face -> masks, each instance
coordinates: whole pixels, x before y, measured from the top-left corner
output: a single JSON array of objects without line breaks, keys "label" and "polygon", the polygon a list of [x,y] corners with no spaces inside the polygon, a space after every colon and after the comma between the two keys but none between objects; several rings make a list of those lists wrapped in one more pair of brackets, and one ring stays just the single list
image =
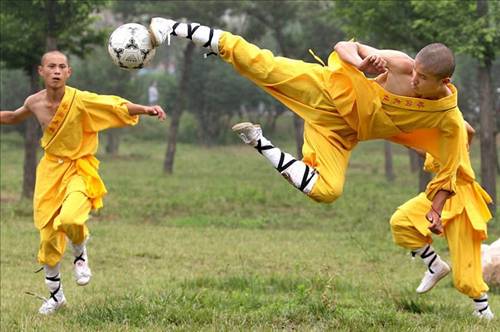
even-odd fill
[{"label": "face", "polygon": [[413,88],[417,94],[423,97],[432,98],[439,94],[442,90],[444,85],[447,83],[448,79],[440,79],[433,75],[429,73],[423,65],[416,59],[414,63],[414,67],[413,72],[411,83]]},{"label": "face", "polygon": [[67,80],[71,74],[71,69],[68,64],[66,56],[61,53],[54,52],[46,54],[42,60],[42,64],[38,68],[39,75],[43,78],[46,88],[51,88],[55,89],[60,88],[65,86]]}]

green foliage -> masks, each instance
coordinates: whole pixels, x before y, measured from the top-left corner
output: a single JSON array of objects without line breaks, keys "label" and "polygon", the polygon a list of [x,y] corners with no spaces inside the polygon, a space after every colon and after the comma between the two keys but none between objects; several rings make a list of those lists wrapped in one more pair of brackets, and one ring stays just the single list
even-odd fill
[{"label": "green foliage", "polygon": [[90,26],[95,22],[96,17],[92,14],[105,6],[108,1],[82,0],[78,1],[66,0],[32,0],[30,1],[1,1],[0,6],[0,46],[2,50],[2,61],[6,63],[8,68],[20,68],[30,73],[31,68],[34,64],[38,64],[41,56],[46,50],[48,37],[57,38],[57,48],[65,52],[82,56],[88,52],[90,45],[102,42],[104,37],[103,33]]},{"label": "green foliage", "polygon": [[415,52],[427,44],[438,41],[447,44],[458,52],[466,53],[481,61],[487,58],[493,60],[500,47],[500,3],[496,1],[486,1],[488,8],[485,17],[479,17],[477,10],[477,0],[422,1],[418,0],[407,1],[389,0],[344,0],[339,2],[332,13],[333,17],[342,21],[344,29],[355,37],[366,40],[377,45],[378,48],[386,48],[401,49]]}]

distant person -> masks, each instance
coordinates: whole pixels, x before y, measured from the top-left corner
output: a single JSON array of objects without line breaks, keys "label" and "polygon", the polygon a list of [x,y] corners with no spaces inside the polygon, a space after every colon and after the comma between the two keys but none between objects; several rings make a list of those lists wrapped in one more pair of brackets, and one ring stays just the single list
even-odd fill
[{"label": "distant person", "polygon": [[157,82],[155,81],[149,86],[148,91],[148,97],[149,105],[154,105],[158,103],[159,93],[157,87]]},{"label": "distant person", "polygon": [[[455,175],[463,168],[458,157],[466,141],[463,118],[457,106],[457,90],[449,81],[455,66],[453,52],[442,44],[432,44],[425,47],[418,53],[415,60],[404,53],[392,50],[379,50],[356,42],[339,42],[329,58],[328,66],[274,56],[270,51],[261,49],[240,37],[227,32],[192,23],[184,23],[162,18],[152,18],[150,29],[155,44],[161,44],[172,36],[188,38],[196,44],[210,49],[210,54],[218,54],[238,72],[277,99],[305,120],[304,131],[303,160],[298,160],[273,145],[262,133],[260,126],[249,123],[241,123],[232,127],[246,143],[254,147],[294,186],[314,200],[321,202],[333,202],[342,194],[346,171],[351,152],[359,141],[383,138],[427,151],[443,162],[443,166],[427,188],[426,193],[436,210],[428,210],[437,224],[439,214],[447,198],[456,192]],[[380,74],[375,80],[368,80],[363,73]]]},{"label": "distant person", "polygon": [[[467,172],[458,172],[456,194],[447,201],[443,210],[439,213],[443,225],[440,229],[447,241],[451,258],[453,270],[453,281],[457,290],[473,299],[474,305],[474,314],[479,317],[491,320],[494,316],[488,304],[488,287],[483,278],[483,272],[481,260],[481,242],[487,238],[487,223],[492,217],[487,205],[492,202],[490,197],[475,180],[468,153],[460,156],[467,168]],[[431,245],[432,240],[429,220],[424,217],[427,210],[433,209],[432,202],[428,200],[425,194],[421,194],[401,205],[393,215],[390,222],[393,238],[395,243],[411,251],[413,256],[419,256],[428,267],[417,289],[417,293],[425,293],[429,291],[443,278],[450,272],[450,267],[444,262]],[[424,167],[428,172],[438,172],[442,164],[428,154],[418,151],[426,157]],[[474,133],[473,128],[466,124],[470,138],[469,143]]]},{"label": "distant person", "polygon": [[98,132],[109,128],[136,125],[140,114],[155,116],[161,120],[165,120],[165,114],[161,106],[145,106],[132,103],[120,97],[81,91],[65,85],[72,71],[66,56],[58,51],[49,51],[42,56],[38,71],[44,82],[46,88],[26,98],[23,106],[14,111],[0,111],[0,124],[16,124],[34,115],[42,127],[43,133],[41,145],[45,152],[39,163],[37,170],[34,197],[34,222],[40,233],[40,245],[37,259],[43,266],[45,273],[45,282],[51,295],[38,310],[40,314],[51,314],[66,303],[61,281],[60,264],[66,245],[66,237],[71,241],[74,257],[74,271],[76,283],[83,286],[89,283],[91,277],[86,246],[89,233],[86,223],[91,209],[98,209],[103,206],[102,199],[107,191],[98,173],[99,162],[95,157],[98,145]]}]

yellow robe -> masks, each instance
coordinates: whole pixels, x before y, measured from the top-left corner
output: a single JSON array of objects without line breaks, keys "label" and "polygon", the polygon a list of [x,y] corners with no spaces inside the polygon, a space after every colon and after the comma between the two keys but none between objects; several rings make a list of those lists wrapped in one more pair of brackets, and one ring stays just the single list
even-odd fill
[{"label": "yellow robe", "polygon": [[330,55],[327,66],[274,56],[270,51],[261,49],[240,37],[224,31],[219,42],[219,49],[221,58],[232,65],[235,70],[281,102],[305,120],[303,156],[305,163],[317,169],[320,175],[309,196],[317,201],[331,202],[341,195],[350,152],[359,141],[384,138],[409,146],[423,149],[432,155],[444,165],[426,190],[427,197],[432,200],[438,190],[456,191],[456,176],[461,168],[460,150],[466,138],[462,130],[464,126],[462,116],[457,107],[457,91],[453,85],[449,86],[453,94],[437,101],[399,96],[388,93],[377,83],[366,78],[363,73],[352,66],[341,61],[335,52]]},{"label": "yellow robe", "polygon": [[[107,96],[79,90],[67,86],[62,100],[52,120],[45,130],[41,139],[41,146],[46,152],[38,164],[34,200],[34,220],[36,228],[41,229],[56,217],[66,197],[73,192],[82,192],[91,200],[92,208],[96,209],[102,207],[102,198],[106,192],[104,185],[97,172],[98,168],[98,161],[94,156],[98,147],[98,132],[107,128],[120,127],[138,124],[138,116],[130,116],[126,105],[129,101],[116,96]],[[81,215],[73,222],[80,225],[86,221],[87,216]],[[56,221],[54,228],[59,226]]]}]

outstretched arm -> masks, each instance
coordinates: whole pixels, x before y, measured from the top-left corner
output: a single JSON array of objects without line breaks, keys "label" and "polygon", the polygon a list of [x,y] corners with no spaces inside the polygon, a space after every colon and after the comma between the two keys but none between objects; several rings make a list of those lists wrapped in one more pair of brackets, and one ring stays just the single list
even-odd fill
[{"label": "outstretched arm", "polygon": [[138,104],[130,103],[130,102],[126,104],[128,111],[130,115],[141,115],[143,114],[152,116],[156,116],[159,120],[165,120],[166,116],[165,112],[164,111],[161,106],[156,105],[152,106],[146,106]]},{"label": "outstretched arm", "polygon": [[367,45],[362,44],[358,42],[347,41],[343,41],[335,44],[335,50],[341,59],[346,62],[351,64],[365,73],[378,74],[385,72],[387,69],[393,72],[409,74],[413,71],[414,60],[406,54],[402,52],[394,50],[380,50]]},{"label": "outstretched arm", "polygon": [[27,118],[32,115],[32,113],[26,105],[21,106],[21,107],[14,111],[1,111],[0,114],[0,124],[15,124],[19,123],[23,121]]}]

